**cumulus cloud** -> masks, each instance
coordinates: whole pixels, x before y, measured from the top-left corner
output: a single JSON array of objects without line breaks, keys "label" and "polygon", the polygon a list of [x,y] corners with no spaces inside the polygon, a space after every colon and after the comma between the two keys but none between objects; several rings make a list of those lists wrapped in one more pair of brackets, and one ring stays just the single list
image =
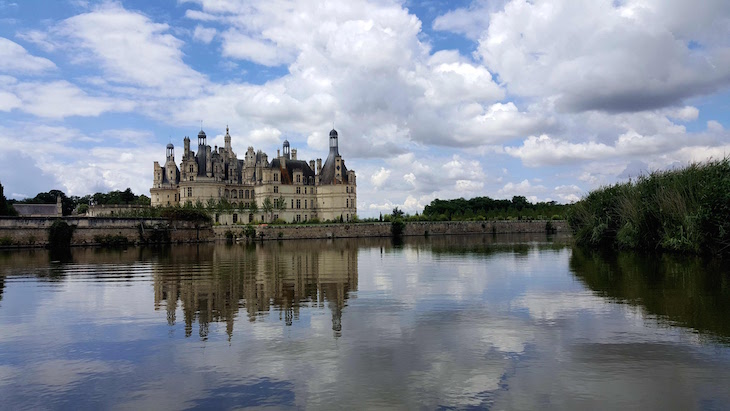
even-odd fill
[{"label": "cumulus cloud", "polygon": [[[682,2],[638,1],[612,2],[608,1],[576,2],[567,0],[528,2],[524,0],[512,0],[500,11],[491,15],[489,25],[479,37],[478,55],[490,69],[496,72],[512,92],[527,96],[555,96],[557,106],[568,111],[602,110],[609,112],[630,112],[676,105],[686,98],[711,92],[730,85],[730,27],[727,23],[730,3],[719,1],[704,2],[690,12]],[[698,42],[702,47],[691,47]]]},{"label": "cumulus cloud", "polygon": [[55,69],[56,65],[51,61],[45,58],[34,56],[27,52],[25,48],[14,42],[5,38],[0,37],[0,72],[24,74],[30,73],[35,74]]},{"label": "cumulus cloud", "polygon": [[216,29],[212,28],[207,28],[200,25],[197,25],[194,30],[193,35],[193,39],[202,43],[207,44],[211,43],[213,39],[217,33]]},{"label": "cumulus cloud", "polygon": [[391,171],[381,167],[379,171],[373,174],[370,178],[371,183],[375,188],[379,188],[383,186],[387,181],[390,176]]},{"label": "cumulus cloud", "polygon": [[50,32],[58,46],[78,53],[76,63],[94,62],[102,69],[105,77],[109,82],[126,84],[167,95],[182,97],[199,94],[207,79],[184,63],[182,50],[183,42],[170,33],[170,25],[154,22],[142,14],[127,10],[117,3],[104,3],[89,12],[71,17],[50,28]]}]

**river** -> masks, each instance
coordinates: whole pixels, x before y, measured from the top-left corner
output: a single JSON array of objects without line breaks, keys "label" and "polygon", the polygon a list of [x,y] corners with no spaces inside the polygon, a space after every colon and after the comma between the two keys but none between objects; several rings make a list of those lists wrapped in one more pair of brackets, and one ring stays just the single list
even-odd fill
[{"label": "river", "polygon": [[730,409],[730,265],[696,258],[604,254],[574,249],[566,237],[479,235],[408,238],[395,246],[390,239],[348,239],[270,242],[251,244],[208,244],[110,250],[79,248],[59,257],[44,250],[0,251],[0,409],[231,409],[248,408],[295,409],[661,409]]}]

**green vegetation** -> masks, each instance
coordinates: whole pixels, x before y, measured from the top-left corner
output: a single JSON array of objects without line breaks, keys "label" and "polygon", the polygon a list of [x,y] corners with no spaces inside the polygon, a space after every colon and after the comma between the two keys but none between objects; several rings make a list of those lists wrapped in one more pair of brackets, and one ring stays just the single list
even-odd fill
[{"label": "green vegetation", "polygon": [[521,220],[533,220],[562,219],[570,206],[559,204],[553,201],[545,202],[531,203],[523,196],[515,196],[510,200],[497,200],[486,197],[477,197],[467,200],[463,198],[448,200],[442,200],[436,199],[426,206],[419,221],[474,221],[514,219]]},{"label": "green vegetation", "polygon": [[[28,204],[56,204],[57,199],[60,195],[62,202],[62,211],[63,215],[71,215],[75,209],[80,214],[87,212],[90,203],[101,205],[150,205],[150,198],[144,195],[136,195],[128,188],[123,191],[114,190],[108,193],[104,193],[98,192],[92,195],[87,195],[82,197],[74,196],[67,196],[62,190],[51,190],[47,192],[38,193],[35,197],[21,200],[9,200],[9,203]],[[0,202],[0,215],[7,215],[2,213],[2,202]],[[150,217],[145,215],[135,215],[135,217]]]},{"label": "green vegetation", "polygon": [[8,203],[4,194],[4,189],[1,183],[0,186],[0,216],[14,216],[18,214],[14,209],[11,204]]},{"label": "green vegetation", "polygon": [[70,248],[71,241],[75,227],[68,224],[64,221],[59,219],[59,220],[54,221],[49,230],[48,244],[51,249],[61,250]]},{"label": "green vegetation", "polygon": [[571,208],[568,219],[577,244],[593,246],[608,246],[619,249],[633,249],[649,251],[666,251],[688,253],[706,253],[716,255],[730,253],[730,160],[726,159],[700,164],[695,163],[683,169],[653,173],[630,182],[601,188],[592,192]]}]

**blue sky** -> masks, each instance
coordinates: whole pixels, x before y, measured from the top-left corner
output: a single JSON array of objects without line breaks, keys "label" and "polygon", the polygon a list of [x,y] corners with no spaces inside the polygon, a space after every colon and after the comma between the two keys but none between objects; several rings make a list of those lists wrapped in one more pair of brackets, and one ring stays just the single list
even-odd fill
[{"label": "blue sky", "polygon": [[137,194],[150,193],[153,161],[163,161],[167,142],[175,144],[179,162],[183,136],[196,136],[202,122],[211,144],[222,145],[226,126],[230,126],[234,150],[241,156],[249,145],[273,155],[286,138],[304,160],[326,157],[328,133],[334,123],[340,135],[340,152],[358,176],[358,213],[368,217],[398,206],[415,213],[434,198],[527,196],[531,200],[575,201],[592,189],[647,172],[725,156],[729,151],[728,121],[730,70],[730,3],[725,1],[601,0],[591,2],[559,1],[348,1],[184,0],[163,2],[131,1],[0,1],[0,142],[0,180],[8,197],[20,198],[56,188],[74,196],[129,187]]}]

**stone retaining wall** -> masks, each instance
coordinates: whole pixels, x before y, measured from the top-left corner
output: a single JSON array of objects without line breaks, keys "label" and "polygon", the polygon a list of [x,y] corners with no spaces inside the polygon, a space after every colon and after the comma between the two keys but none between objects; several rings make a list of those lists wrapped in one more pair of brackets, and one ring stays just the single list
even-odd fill
[{"label": "stone retaining wall", "polygon": [[[113,218],[71,217],[64,217],[63,220],[68,224],[76,227],[72,239],[72,245],[90,245],[97,244],[96,237],[101,236],[124,236],[129,243],[139,243],[150,239],[154,234],[156,230],[163,230],[169,233],[170,242],[178,242],[210,241],[216,238],[211,226],[196,228],[195,223],[183,221],[170,221],[165,219]],[[30,217],[23,218],[0,217],[0,246],[45,246],[48,241],[48,231],[50,227],[57,218]]]},{"label": "stone retaining wall", "polygon": [[[346,238],[373,237],[391,237],[391,223],[376,223],[297,225],[262,225],[256,226],[257,238],[261,238],[262,232],[264,240],[289,239]],[[405,224],[404,235],[410,236],[437,235],[475,234],[493,233],[497,234],[514,233],[545,233],[548,220],[520,221],[459,221],[437,222],[410,222]],[[236,225],[232,226],[218,226],[214,227],[216,239],[225,239],[228,231],[232,232],[235,237],[243,237],[244,225]],[[567,222],[563,220],[549,221],[558,232],[565,233],[570,232]]]}]

